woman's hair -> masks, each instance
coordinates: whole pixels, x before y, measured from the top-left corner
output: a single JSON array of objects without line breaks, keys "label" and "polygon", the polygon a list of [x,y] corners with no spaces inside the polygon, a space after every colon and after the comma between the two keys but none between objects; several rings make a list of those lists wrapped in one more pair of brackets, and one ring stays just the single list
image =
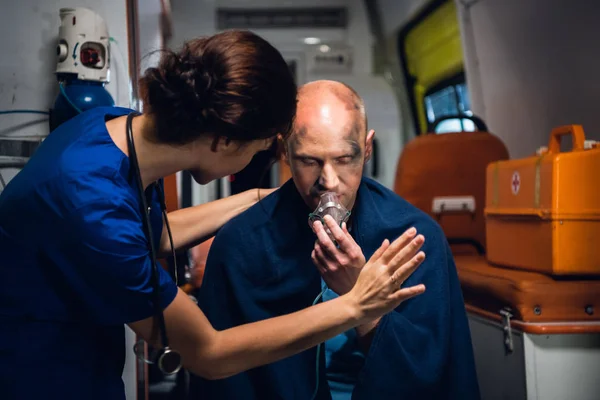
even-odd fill
[{"label": "woman's hair", "polygon": [[157,67],[147,69],[140,81],[140,92],[144,107],[154,118],[157,129],[157,140],[163,143],[176,144],[187,144],[206,132],[237,141],[247,141],[275,137],[279,132],[286,137],[290,132],[296,110],[297,87],[287,64],[280,53],[264,39],[248,31],[226,31],[212,36],[188,41],[179,52],[165,51]]}]

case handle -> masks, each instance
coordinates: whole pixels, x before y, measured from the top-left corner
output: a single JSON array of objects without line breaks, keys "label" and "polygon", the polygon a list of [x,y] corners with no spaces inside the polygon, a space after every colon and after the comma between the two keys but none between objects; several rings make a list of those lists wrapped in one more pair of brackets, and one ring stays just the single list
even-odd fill
[{"label": "case handle", "polygon": [[472,196],[449,196],[447,197],[434,197],[432,203],[432,213],[438,215],[445,213],[467,212],[472,214],[475,213],[475,198]]},{"label": "case handle", "polygon": [[580,151],[584,150],[585,138],[583,129],[581,125],[564,125],[566,126],[555,127],[551,132],[547,155],[548,154],[553,154],[560,153],[560,144],[561,136],[572,135],[572,140],[573,146],[572,151]]}]

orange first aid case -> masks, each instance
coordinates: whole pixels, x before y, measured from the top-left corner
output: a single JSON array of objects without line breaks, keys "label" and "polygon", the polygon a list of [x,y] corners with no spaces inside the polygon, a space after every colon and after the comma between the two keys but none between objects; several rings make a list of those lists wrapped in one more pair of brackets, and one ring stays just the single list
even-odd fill
[{"label": "orange first aid case", "polygon": [[[584,131],[580,125],[567,125],[552,130],[548,148],[540,151],[535,156],[519,159],[495,162],[488,165],[486,174],[486,207],[484,212],[486,220],[487,258],[492,264],[555,275],[600,275],[600,147],[585,140]],[[572,136],[572,151],[560,152],[560,143],[563,136]]]}]

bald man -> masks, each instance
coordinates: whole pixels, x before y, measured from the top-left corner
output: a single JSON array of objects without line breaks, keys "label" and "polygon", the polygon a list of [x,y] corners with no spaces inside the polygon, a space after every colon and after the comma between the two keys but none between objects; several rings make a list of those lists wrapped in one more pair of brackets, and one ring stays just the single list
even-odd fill
[{"label": "bald man", "polygon": [[[211,381],[193,377],[191,387],[193,399],[300,399],[356,399],[478,399],[479,395],[468,324],[453,259],[442,231],[432,219],[381,185],[363,176],[363,169],[371,154],[374,131],[368,129],[363,101],[353,89],[339,82],[315,81],[299,89],[297,114],[293,133],[285,145],[286,158],[293,177],[277,191],[226,225],[215,238],[208,258],[202,288],[196,293],[200,305],[215,328],[222,329],[289,313],[305,308],[317,301],[327,301],[350,290],[354,284],[359,270],[386,238],[392,241],[413,226],[424,239],[425,261],[402,286],[425,284],[425,293],[404,302],[395,310],[380,319],[342,334],[322,345],[281,361],[221,380]],[[326,222],[335,240],[335,245],[319,221],[309,226],[309,215],[318,205],[321,193],[336,192],[343,206],[351,212],[348,222],[341,227],[330,221]]]}]

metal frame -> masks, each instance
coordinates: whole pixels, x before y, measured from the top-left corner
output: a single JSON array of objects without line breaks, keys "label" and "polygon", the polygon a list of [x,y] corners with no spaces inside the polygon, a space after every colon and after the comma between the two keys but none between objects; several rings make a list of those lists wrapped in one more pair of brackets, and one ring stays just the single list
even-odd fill
[{"label": "metal frame", "polygon": [[600,388],[600,381],[597,377],[597,372],[600,368],[600,333],[581,333],[559,334],[534,334],[515,329],[506,313],[500,321],[483,317],[472,313],[468,313],[476,365],[482,400],[523,399],[549,399],[590,400],[597,399]]}]

